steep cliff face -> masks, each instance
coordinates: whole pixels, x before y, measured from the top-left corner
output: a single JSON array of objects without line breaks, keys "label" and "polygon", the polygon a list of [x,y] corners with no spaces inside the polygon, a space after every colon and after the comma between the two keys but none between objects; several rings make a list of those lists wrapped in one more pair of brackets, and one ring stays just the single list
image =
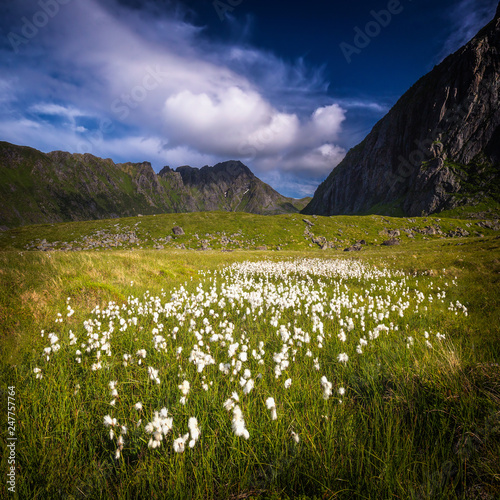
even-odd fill
[{"label": "steep cliff face", "polygon": [[384,118],[378,122],[362,143],[350,150],[344,159],[318,188],[310,204],[305,208],[304,213],[325,215],[375,212],[386,213],[402,212],[408,215],[418,215],[436,212],[463,204],[473,204],[489,197],[500,202],[500,30],[499,7],[495,19],[479,32],[469,43],[448,57],[410,88],[399,100]]},{"label": "steep cliff face", "polygon": [[149,162],[115,164],[111,159],[102,159],[89,154],[73,154],[57,151],[46,154],[31,148],[0,142],[0,226],[13,227],[26,224],[96,219],[171,212],[187,212],[209,210],[242,211],[263,214],[298,212],[302,207],[299,200],[285,198],[259,179],[241,162],[231,161],[200,169],[181,167],[175,171],[166,166],[157,175]]}]

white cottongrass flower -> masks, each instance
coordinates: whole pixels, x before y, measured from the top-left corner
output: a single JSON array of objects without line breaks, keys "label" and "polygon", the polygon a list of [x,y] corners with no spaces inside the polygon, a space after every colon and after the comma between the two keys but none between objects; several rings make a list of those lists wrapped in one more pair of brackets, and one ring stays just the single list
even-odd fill
[{"label": "white cottongrass flower", "polygon": [[277,414],[275,401],[273,397],[268,397],[266,400],[266,406],[270,411],[271,409],[271,416],[272,420],[277,420]]},{"label": "white cottongrass flower", "polygon": [[160,384],[160,380],[158,376],[158,370],[150,366],[148,366],[148,373],[149,375],[151,380],[155,381],[158,385]]},{"label": "white cottongrass flower", "polygon": [[233,409],[233,413],[232,428],[236,436],[242,436],[248,440],[249,438],[249,433],[245,426],[245,422],[239,405],[235,405]]},{"label": "white cottongrass flower", "polygon": [[291,435],[292,439],[296,442],[294,443],[299,443],[300,439],[298,434],[296,432],[292,431],[291,430]]},{"label": "white cottongrass flower", "polygon": [[253,388],[254,386],[254,381],[253,379],[249,379],[245,384],[243,388],[243,393],[248,395]]},{"label": "white cottongrass flower", "polygon": [[137,411],[143,410],[142,409],[142,404],[141,402],[137,402],[134,406]]},{"label": "white cottongrass flower", "polygon": [[344,387],[340,387],[338,390],[339,395],[343,396],[345,393],[345,389]]},{"label": "white cottongrass flower", "polygon": [[284,385],[285,389],[291,388],[290,387],[292,383],[292,379],[290,378],[289,378],[285,381]]},{"label": "white cottongrass flower", "polygon": [[159,412],[155,411],[153,420],[147,424],[146,423],[145,430],[147,433],[152,435],[148,443],[148,447],[154,449],[159,447],[164,436],[166,436],[171,430],[173,426],[173,418],[168,416],[168,411],[165,407]]},{"label": "white cottongrass flower", "polygon": [[190,390],[190,385],[189,381],[185,380],[177,387],[182,391],[183,396],[187,396]]},{"label": "white cottongrass flower", "polygon": [[189,437],[189,433],[184,435],[181,437],[180,435],[175,441],[174,439],[173,445],[174,451],[177,453],[183,453],[185,449],[185,444],[187,440]]},{"label": "white cottongrass flower", "polygon": [[235,405],[235,403],[232,398],[228,398],[224,403],[223,405],[226,410],[229,411],[233,409]]},{"label": "white cottongrass flower", "polygon": [[321,379],[321,384],[323,388],[323,397],[325,400],[329,398],[331,396],[332,392],[332,383],[327,380],[325,375]]},{"label": "white cottongrass flower", "polygon": [[36,378],[39,379],[43,378],[43,376],[42,372],[40,368],[37,367],[33,369],[33,371],[36,375]]},{"label": "white cottongrass flower", "polygon": [[190,431],[191,437],[191,439],[189,443],[189,448],[193,448],[199,438],[200,434],[200,431],[196,417],[191,417],[188,422],[188,426]]},{"label": "white cottongrass flower", "polygon": [[105,415],[104,418],[104,425],[107,427],[111,426],[115,426],[117,425],[117,421],[116,418],[111,418],[111,416],[109,415]]},{"label": "white cottongrass flower", "polygon": [[345,353],[340,353],[337,359],[338,359],[339,362],[347,363],[349,358],[348,359],[348,355]]}]

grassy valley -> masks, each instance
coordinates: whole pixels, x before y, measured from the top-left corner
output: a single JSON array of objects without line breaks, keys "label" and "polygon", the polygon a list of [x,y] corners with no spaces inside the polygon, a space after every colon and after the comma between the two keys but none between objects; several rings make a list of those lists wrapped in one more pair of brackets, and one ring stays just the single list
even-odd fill
[{"label": "grassy valley", "polygon": [[[2,387],[15,387],[19,495],[29,498],[354,498],[496,498],[500,492],[497,464],[500,458],[500,367],[500,241],[496,219],[356,217],[264,216],[239,213],[192,213],[28,226],[0,233],[0,314]],[[175,225],[183,228],[183,236],[172,233]]]}]

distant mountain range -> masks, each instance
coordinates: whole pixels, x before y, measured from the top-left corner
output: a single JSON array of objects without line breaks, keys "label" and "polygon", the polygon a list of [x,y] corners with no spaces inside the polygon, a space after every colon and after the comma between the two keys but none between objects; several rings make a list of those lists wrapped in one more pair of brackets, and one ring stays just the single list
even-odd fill
[{"label": "distant mountain range", "polygon": [[411,87],[359,145],[350,150],[342,161],[318,188],[310,204],[305,208],[304,213],[322,215],[375,213],[379,214],[419,216],[461,206],[481,203],[496,205],[500,202],[500,4],[494,19],[463,47],[448,57]]},{"label": "distant mountain range", "polygon": [[44,153],[29,147],[0,142],[0,226],[13,227],[27,224],[96,219],[175,212],[209,211],[214,210],[251,212],[257,214],[277,214],[301,211],[311,198],[299,200],[285,197],[257,178],[245,165],[238,161],[229,161],[199,169],[185,166],[173,170],[166,166],[156,175],[149,162],[116,164],[110,159],[102,159],[89,154],[72,154],[60,151]]}]

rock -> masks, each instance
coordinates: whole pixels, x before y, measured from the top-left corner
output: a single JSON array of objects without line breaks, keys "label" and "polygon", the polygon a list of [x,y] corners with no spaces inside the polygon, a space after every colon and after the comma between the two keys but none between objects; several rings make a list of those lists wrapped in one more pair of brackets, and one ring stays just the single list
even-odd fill
[{"label": "rock", "polygon": [[309,226],[311,227],[314,226],[314,223],[313,223],[307,219],[304,218],[303,221],[304,222]]},{"label": "rock", "polygon": [[[500,171],[497,167],[500,156],[500,108],[498,104],[500,61],[498,50],[500,43],[500,19],[495,18],[464,46],[446,58],[411,87],[382,119],[378,121],[361,143],[351,149],[315,192],[313,199],[301,213],[305,215],[348,215],[366,212],[377,206],[386,205],[388,211],[398,208],[411,217],[423,215],[457,207],[464,202],[474,202],[474,191],[482,191],[481,197],[495,193],[500,179]],[[478,158],[485,167],[482,172],[475,166]],[[467,186],[474,183],[472,192]]]},{"label": "rock", "polygon": [[312,237],[311,239],[312,243],[314,243],[321,247],[326,244],[327,241],[325,237],[321,236],[317,237]]},{"label": "rock", "polygon": [[267,246],[265,245],[261,245],[263,246],[258,246],[257,245],[256,250],[260,250],[262,251],[267,250]]},{"label": "rock", "polygon": [[490,229],[495,230],[495,231],[500,229],[500,225],[498,220],[493,222],[494,221],[485,220],[487,221],[481,221],[476,224],[485,229]]},{"label": "rock", "polygon": [[174,226],[172,229],[174,235],[178,236],[183,235],[185,234],[183,228],[179,226]]},{"label": "rock", "polygon": [[450,237],[466,237],[470,235],[470,233],[462,228],[459,227],[455,229],[457,230],[452,230],[447,233],[447,236]]},{"label": "rock", "polygon": [[353,245],[349,247],[344,249],[344,251],[359,251],[363,248],[361,246],[358,242]]},{"label": "rock", "polygon": [[387,240],[382,243],[382,245],[386,246],[390,246],[399,245],[401,241],[395,238],[390,238],[392,239]]},{"label": "rock", "polygon": [[438,226],[426,226],[425,228],[421,230],[422,234],[431,235],[439,235],[443,234],[441,230]]}]

